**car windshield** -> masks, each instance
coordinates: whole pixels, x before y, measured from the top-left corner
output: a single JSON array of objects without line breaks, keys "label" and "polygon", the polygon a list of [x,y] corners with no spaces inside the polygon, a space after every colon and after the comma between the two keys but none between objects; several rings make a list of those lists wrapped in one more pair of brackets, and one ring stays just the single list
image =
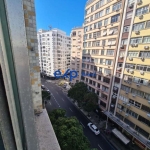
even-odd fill
[{"label": "car windshield", "polygon": [[96,131],[99,131],[97,128]]}]

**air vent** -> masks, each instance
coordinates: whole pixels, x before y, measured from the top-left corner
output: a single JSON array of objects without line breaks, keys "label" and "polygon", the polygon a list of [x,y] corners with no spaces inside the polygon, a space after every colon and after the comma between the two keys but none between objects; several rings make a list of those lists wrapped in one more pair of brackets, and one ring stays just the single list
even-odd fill
[{"label": "air vent", "polygon": [[141,59],[143,62],[145,58],[143,57],[141,57]]},{"label": "air vent", "polygon": [[126,112],[125,116],[127,117],[128,115]]}]

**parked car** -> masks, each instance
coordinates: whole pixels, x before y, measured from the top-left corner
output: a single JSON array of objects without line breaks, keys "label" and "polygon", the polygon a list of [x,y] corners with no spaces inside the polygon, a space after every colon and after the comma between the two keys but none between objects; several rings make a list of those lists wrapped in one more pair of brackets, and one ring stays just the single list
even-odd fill
[{"label": "parked car", "polygon": [[92,123],[88,123],[87,125],[92,131],[92,132],[96,133],[94,134],[96,135],[100,134],[100,132],[97,127],[93,124]]},{"label": "parked car", "polygon": [[43,89],[45,89],[45,86],[43,85],[40,87]]}]

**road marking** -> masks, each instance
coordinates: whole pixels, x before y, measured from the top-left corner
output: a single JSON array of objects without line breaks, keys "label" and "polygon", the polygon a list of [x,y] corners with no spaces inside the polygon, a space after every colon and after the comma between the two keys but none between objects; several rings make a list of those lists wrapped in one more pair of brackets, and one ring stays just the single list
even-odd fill
[{"label": "road marking", "polygon": [[72,112],[74,111],[70,108],[69,107],[70,111],[72,111]]},{"label": "road marking", "polygon": [[80,123],[85,129],[85,126],[80,122]]},{"label": "road marking", "polygon": [[98,147],[102,150],[103,150],[99,144],[98,143]]},{"label": "road marking", "polygon": [[63,97],[62,100],[64,101]]}]

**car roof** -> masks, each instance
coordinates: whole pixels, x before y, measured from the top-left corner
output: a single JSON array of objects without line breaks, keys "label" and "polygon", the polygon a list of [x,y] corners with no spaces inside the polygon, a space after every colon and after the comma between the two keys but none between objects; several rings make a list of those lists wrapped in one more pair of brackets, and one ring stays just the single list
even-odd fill
[{"label": "car roof", "polygon": [[98,128],[94,125],[91,126],[96,130]]}]

